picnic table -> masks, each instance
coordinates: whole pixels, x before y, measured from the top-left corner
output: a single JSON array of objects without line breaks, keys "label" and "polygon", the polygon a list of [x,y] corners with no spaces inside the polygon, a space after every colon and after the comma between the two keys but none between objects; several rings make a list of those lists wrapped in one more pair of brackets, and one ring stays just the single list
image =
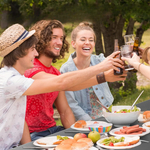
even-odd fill
[{"label": "picnic table", "polygon": [[[56,135],[65,136],[69,136],[73,137],[75,134],[80,132],[83,133],[87,134],[91,131],[80,131],[70,128],[68,129],[66,129],[62,131],[58,132],[54,134],[49,135],[52,136],[58,136]],[[130,149],[133,150],[150,150],[150,133],[146,135],[141,137],[140,139],[144,140],[149,141],[149,143],[141,142],[141,145],[140,145],[136,147]],[[150,110],[150,100],[147,100],[147,101],[140,103],[135,106],[137,106],[141,108],[141,112],[142,111]],[[12,149],[10,150],[25,150],[24,147],[36,147],[32,144],[34,143],[32,142],[25,144]],[[100,118],[94,120],[99,121],[105,121],[107,122],[104,117],[100,117]],[[131,125],[139,124],[141,127],[143,123],[138,122],[138,120],[136,121]],[[34,148],[30,148],[32,149],[28,149],[31,150],[37,150]],[[114,126],[111,128],[115,128]]]}]

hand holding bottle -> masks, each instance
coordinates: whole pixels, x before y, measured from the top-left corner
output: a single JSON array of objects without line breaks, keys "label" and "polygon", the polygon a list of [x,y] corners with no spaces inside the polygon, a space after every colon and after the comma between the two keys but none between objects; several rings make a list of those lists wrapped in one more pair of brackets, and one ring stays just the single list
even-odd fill
[{"label": "hand holding bottle", "polygon": [[100,66],[103,66],[105,72],[106,71],[110,69],[113,69],[119,71],[118,67],[119,68],[125,69],[124,68],[124,62],[121,60],[117,58],[113,58],[117,55],[120,54],[120,51],[116,51],[118,52],[113,52],[112,54],[105,58],[105,60],[100,63],[99,62]]}]

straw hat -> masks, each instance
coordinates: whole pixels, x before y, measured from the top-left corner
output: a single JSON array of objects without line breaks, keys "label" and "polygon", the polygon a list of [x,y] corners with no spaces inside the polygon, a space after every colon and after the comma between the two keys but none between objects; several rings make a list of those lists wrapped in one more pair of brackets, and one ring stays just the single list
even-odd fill
[{"label": "straw hat", "polygon": [[5,56],[21,45],[21,44],[35,33],[35,30],[30,31],[28,32],[22,25],[18,24],[15,24],[13,25],[8,28],[1,34],[0,39],[0,56],[4,57]]}]

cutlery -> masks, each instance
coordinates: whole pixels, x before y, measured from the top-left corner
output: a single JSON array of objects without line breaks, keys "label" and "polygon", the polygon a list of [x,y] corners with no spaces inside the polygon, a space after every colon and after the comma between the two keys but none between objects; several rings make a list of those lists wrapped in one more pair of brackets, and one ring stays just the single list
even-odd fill
[{"label": "cutlery", "polygon": [[145,90],[143,90],[134,102],[131,107],[131,111],[132,110],[135,104],[144,91]]},{"label": "cutlery", "polygon": [[50,148],[53,150],[54,147],[57,147],[55,146],[53,147],[23,147],[23,149],[49,149],[50,150]]},{"label": "cutlery", "polygon": [[79,131],[63,131],[66,133],[89,133],[91,131],[81,131],[77,130]]},{"label": "cutlery", "polygon": [[106,150],[106,149],[101,147],[97,145],[96,144],[96,148],[98,148],[100,150]]},{"label": "cutlery", "polygon": [[107,108],[98,100],[96,100],[101,106],[109,112],[111,113],[111,111]]},{"label": "cutlery", "polygon": [[101,134],[101,139],[104,138],[109,137],[108,133],[105,133]]},{"label": "cutlery", "polygon": [[149,143],[150,142],[146,140],[142,140],[140,139],[141,142]]}]

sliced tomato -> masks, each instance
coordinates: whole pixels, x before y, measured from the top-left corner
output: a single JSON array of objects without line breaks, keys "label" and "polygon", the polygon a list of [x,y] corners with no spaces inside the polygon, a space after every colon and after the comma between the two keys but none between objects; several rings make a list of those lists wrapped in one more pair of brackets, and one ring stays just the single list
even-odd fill
[{"label": "sliced tomato", "polygon": [[109,146],[114,146],[113,142],[110,142]]}]

